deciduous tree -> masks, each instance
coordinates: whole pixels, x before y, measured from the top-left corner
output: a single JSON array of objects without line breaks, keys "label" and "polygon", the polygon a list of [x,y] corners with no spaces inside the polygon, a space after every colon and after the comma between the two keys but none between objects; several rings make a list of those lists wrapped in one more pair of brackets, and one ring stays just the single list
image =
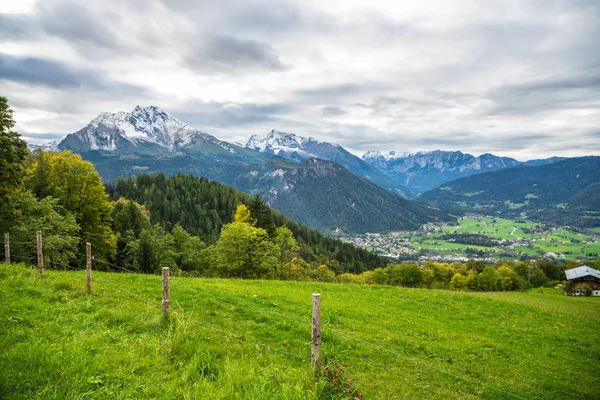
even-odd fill
[{"label": "deciduous tree", "polygon": [[[28,173],[27,187],[35,190],[35,183],[44,178],[50,195],[59,199],[59,203],[64,211],[74,215],[81,229],[82,244],[88,242],[92,244],[94,257],[105,260],[115,258],[117,237],[111,229],[112,219],[111,215],[112,205],[105,192],[104,185],[94,167],[90,162],[82,160],[81,156],[67,152],[40,152],[36,154]],[[42,168],[42,164],[48,167]]]}]

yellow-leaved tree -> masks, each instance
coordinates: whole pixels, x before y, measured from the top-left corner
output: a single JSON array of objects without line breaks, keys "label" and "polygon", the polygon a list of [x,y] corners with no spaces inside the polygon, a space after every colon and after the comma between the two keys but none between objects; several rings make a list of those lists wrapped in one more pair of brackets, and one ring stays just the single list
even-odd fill
[{"label": "yellow-leaved tree", "polygon": [[59,199],[59,204],[65,212],[73,215],[81,229],[81,240],[80,244],[82,253],[86,242],[91,243],[94,257],[101,260],[111,260],[115,257],[117,238],[111,228],[112,219],[111,215],[112,205],[105,191],[104,185],[99,175],[91,163],[82,159],[80,155],[69,152],[44,152],[37,150],[32,155],[31,164],[28,170],[26,185],[39,199],[49,196]]}]

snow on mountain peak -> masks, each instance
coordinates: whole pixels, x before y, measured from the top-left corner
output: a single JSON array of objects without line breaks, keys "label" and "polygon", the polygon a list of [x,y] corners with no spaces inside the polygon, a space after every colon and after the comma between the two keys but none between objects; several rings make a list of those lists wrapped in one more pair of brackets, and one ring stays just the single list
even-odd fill
[{"label": "snow on mountain peak", "polygon": [[[131,113],[121,111],[116,113],[104,112],[100,114],[84,129],[97,132],[107,130],[112,130],[132,142],[143,141],[156,143],[160,145],[171,149],[176,145],[183,145],[188,144],[196,135],[208,135],[188,125],[166,112],[155,106],[140,107],[138,104]],[[111,150],[113,146],[109,146],[106,150]]]},{"label": "snow on mountain peak", "polygon": [[394,160],[400,158],[404,158],[410,155],[410,154],[406,152],[398,153],[395,151],[390,151],[387,153],[382,153],[376,150],[369,150],[363,154],[362,159],[365,160],[373,160],[382,159],[386,161]]},{"label": "snow on mountain peak", "polygon": [[62,139],[57,139],[55,140],[47,143],[41,144],[29,144],[27,145],[30,150],[33,150],[39,148],[44,151],[53,151],[58,149],[58,145]]},{"label": "snow on mountain peak", "polygon": [[380,151],[374,150],[368,150],[362,155],[362,159],[364,160],[369,159],[376,159],[384,156],[382,154]]},{"label": "snow on mountain peak", "polygon": [[279,154],[281,152],[303,152],[303,147],[308,143],[320,143],[311,137],[307,138],[291,133],[284,132],[273,129],[265,135],[252,135],[246,145],[247,148],[251,148],[263,152],[267,152],[275,154]]}]

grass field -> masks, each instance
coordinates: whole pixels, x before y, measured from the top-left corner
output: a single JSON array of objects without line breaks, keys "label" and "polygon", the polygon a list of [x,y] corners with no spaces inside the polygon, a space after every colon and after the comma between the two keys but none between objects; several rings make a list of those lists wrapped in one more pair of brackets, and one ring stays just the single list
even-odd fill
[{"label": "grass field", "polygon": [[[545,234],[531,234],[523,232],[523,228],[530,228],[536,225],[531,223],[518,223],[512,220],[504,219],[499,218],[495,220],[488,218],[464,218],[460,220],[460,225],[447,227],[443,229],[443,233],[476,233],[485,234],[494,239],[506,239],[513,240],[518,238],[527,239],[533,238],[537,239],[534,250],[523,246],[518,246],[515,251],[522,251],[528,254],[536,254],[549,252],[558,253],[570,253],[565,255],[565,259],[569,260],[573,260],[584,257],[589,253],[596,254],[600,254],[600,243],[587,244],[577,243],[572,243],[571,240],[587,241],[590,237],[578,233],[559,229],[555,229]],[[421,247],[423,248],[434,249],[441,246],[412,245],[416,248]],[[448,248],[462,249],[462,246],[442,246]]]},{"label": "grass field", "polygon": [[387,287],[298,282],[202,279],[172,277],[171,306],[175,313],[169,322],[162,322],[160,308],[160,276],[94,272],[93,295],[84,293],[84,271],[48,271],[42,276],[25,266],[0,264],[0,398],[80,399],[162,398],[205,399],[337,399],[345,396],[323,379],[314,379],[310,366],[310,312],[312,292],[322,293],[323,354],[341,362],[368,399],[511,399],[597,399],[600,377],[598,373],[600,298],[567,298],[555,290],[502,293],[468,293]]},{"label": "grass field", "polygon": [[491,234],[491,236],[497,239],[514,239],[515,235],[524,238],[531,237],[532,235],[523,234],[522,228],[530,228],[535,224],[525,223],[518,223],[512,220],[497,218],[495,224],[493,219],[485,218],[474,219],[470,218],[464,218],[460,220],[460,225],[457,227],[448,227],[444,229],[444,233],[474,233]]},{"label": "grass field", "polygon": [[[437,239],[430,239],[422,243],[415,242],[411,243],[411,247],[416,248],[429,249],[433,249],[437,250],[446,249],[465,250],[468,248],[477,250],[492,251],[497,251],[498,249],[491,247],[480,246],[474,245],[469,245]],[[435,242],[438,244],[430,244],[425,242]]]}]

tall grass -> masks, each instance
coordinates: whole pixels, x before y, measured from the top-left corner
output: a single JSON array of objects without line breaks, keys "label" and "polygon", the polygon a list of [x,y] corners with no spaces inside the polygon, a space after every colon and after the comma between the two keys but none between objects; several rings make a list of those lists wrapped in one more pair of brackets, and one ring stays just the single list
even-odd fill
[{"label": "tall grass", "polygon": [[342,363],[356,385],[369,399],[390,398],[464,399],[475,398],[499,399],[519,397],[530,399],[596,399],[600,382],[597,366],[600,355],[597,330],[600,322],[600,298],[567,298],[550,289],[542,293],[471,293],[322,283],[171,278],[171,319],[163,321],[160,310],[160,276],[94,272],[93,295],[85,294],[84,272],[48,271],[43,275],[24,266],[0,264],[0,398],[67,398],[334,399],[350,397],[322,377],[316,379],[310,366],[310,328],[311,292],[322,293],[324,355]]}]

